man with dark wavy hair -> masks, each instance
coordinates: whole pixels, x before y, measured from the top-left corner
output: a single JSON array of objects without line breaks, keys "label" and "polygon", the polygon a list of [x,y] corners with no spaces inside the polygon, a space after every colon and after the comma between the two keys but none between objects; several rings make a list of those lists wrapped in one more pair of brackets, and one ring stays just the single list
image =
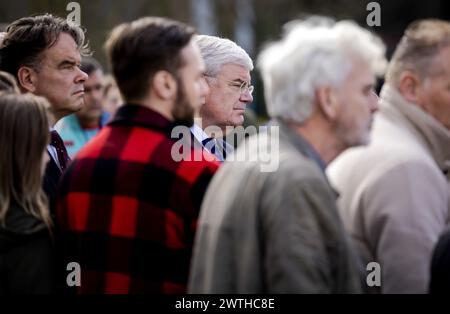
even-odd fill
[{"label": "man with dark wavy hair", "polygon": [[[2,34],[3,39],[0,44],[0,70],[7,72],[15,77],[22,92],[28,92],[45,97],[49,100],[55,119],[54,124],[63,117],[80,110],[84,102],[84,89],[83,84],[87,78],[87,74],[80,70],[81,55],[87,53],[88,49],[83,31],[79,26],[72,24],[64,19],[48,14],[20,18],[7,26],[6,33]],[[51,202],[54,198],[58,181],[70,160],[63,143],[57,132],[52,130],[52,141],[48,148],[51,159],[47,167],[44,179],[44,188]]]},{"label": "man with dark wavy hair", "polygon": [[70,157],[73,158],[79,150],[91,140],[106,124],[110,118],[110,114],[105,111],[103,105],[104,76],[102,67],[98,61],[91,57],[83,57],[81,65],[82,71],[88,74],[89,78],[85,81],[84,86],[85,96],[84,98],[85,102],[83,108],[76,113],[65,117],[54,126],[64,141],[64,144]]}]

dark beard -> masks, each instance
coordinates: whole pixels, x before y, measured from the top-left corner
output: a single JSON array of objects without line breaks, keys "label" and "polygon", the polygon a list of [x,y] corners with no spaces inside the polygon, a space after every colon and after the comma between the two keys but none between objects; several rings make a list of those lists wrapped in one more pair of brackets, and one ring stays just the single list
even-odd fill
[{"label": "dark beard", "polygon": [[189,127],[193,126],[194,120],[194,110],[187,98],[184,89],[184,87],[180,79],[178,77],[176,78],[178,86],[177,97],[174,106],[172,110],[172,115],[174,119],[174,123],[177,125],[181,125]]}]

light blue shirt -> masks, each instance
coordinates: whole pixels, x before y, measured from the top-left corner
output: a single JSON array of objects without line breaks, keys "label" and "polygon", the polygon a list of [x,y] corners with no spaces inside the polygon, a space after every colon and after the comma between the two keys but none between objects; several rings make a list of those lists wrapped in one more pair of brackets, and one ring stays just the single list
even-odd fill
[{"label": "light blue shirt", "polygon": [[74,114],[67,116],[63,118],[55,125],[55,129],[57,130],[64,142],[64,144],[70,157],[73,158],[78,152],[82,148],[94,137],[96,136],[102,127],[106,124],[109,119],[109,115],[105,111],[100,118],[100,124],[98,128],[92,129],[83,129],[79,123],[77,116]]}]

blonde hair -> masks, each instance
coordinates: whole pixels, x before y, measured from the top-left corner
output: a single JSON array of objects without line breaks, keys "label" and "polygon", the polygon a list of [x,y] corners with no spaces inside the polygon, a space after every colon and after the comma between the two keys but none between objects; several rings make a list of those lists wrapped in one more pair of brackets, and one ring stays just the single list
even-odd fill
[{"label": "blonde hair", "polygon": [[17,204],[27,213],[43,221],[50,230],[52,224],[46,196],[42,189],[42,163],[43,153],[50,140],[48,111],[49,105],[48,101],[44,98],[28,94],[23,95],[4,92],[0,94],[0,146],[2,150],[0,157],[0,223],[5,224],[7,212],[13,204]]},{"label": "blonde hair", "polygon": [[2,71],[0,71],[0,92],[4,91],[18,93],[20,92],[16,81],[14,77],[10,74],[6,72]]}]

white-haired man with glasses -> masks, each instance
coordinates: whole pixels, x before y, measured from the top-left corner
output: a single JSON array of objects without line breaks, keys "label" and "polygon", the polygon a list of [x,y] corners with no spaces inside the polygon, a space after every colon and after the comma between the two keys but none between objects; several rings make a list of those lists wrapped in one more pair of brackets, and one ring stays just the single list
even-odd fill
[{"label": "white-haired man with glasses", "polygon": [[214,155],[221,161],[225,160],[226,156],[233,152],[233,147],[223,139],[234,127],[243,125],[246,106],[253,101],[252,93],[254,88],[251,84],[251,78],[250,73],[253,69],[253,63],[250,57],[244,50],[231,40],[214,36],[204,35],[197,35],[196,40],[199,47],[206,66],[204,77],[209,86],[210,92],[206,95],[205,100],[199,112],[199,117],[191,129],[194,146],[201,147],[205,149]]},{"label": "white-haired man with glasses", "polygon": [[[259,54],[258,62],[264,84],[267,108],[271,119],[267,129],[271,132],[262,132],[249,138],[244,145],[240,145],[232,158],[220,168],[209,185],[202,202],[191,263],[188,292],[228,294],[245,293],[263,294],[268,293],[358,293],[363,291],[365,267],[360,261],[340,218],[336,204],[336,194],[328,182],[325,171],[327,165],[347,148],[368,143],[372,118],[377,108],[377,100],[374,96],[375,73],[385,63],[384,46],[380,39],[368,31],[349,21],[333,22],[323,16],[290,23],[290,31]],[[262,166],[276,160],[279,166],[265,172]]]}]

